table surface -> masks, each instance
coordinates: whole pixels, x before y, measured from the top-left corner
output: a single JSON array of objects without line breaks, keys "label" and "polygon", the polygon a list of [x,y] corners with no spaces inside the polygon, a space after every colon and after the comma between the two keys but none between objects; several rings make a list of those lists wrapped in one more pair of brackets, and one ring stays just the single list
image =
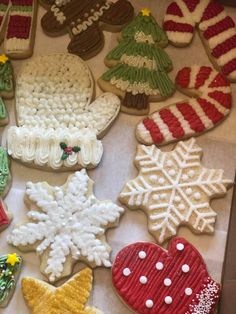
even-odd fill
[{"label": "table surface", "polygon": [[[104,152],[102,161],[96,169],[89,171],[89,175],[95,182],[95,195],[100,199],[110,199],[116,202],[119,194],[126,181],[137,176],[137,170],[133,164],[137,143],[134,133],[135,127],[141,117],[131,116],[121,113],[108,133],[103,140]],[[195,235],[187,228],[181,227],[178,234],[184,237],[198,248],[205,260],[211,275],[216,281],[221,281],[222,269],[226,243],[232,193],[232,188],[225,198],[213,200],[211,205],[218,215],[215,235]],[[220,125],[215,129],[197,138],[197,142],[204,150],[203,161],[204,166],[211,168],[221,168],[225,170],[225,176],[233,180],[236,163],[235,159],[236,153],[236,110],[234,105],[230,116]],[[46,181],[52,185],[63,185],[69,173],[54,174],[29,168],[12,161],[11,168],[13,178],[12,187],[5,200],[14,215],[14,219],[10,227],[0,234],[0,254],[6,254],[18,250],[6,244],[5,238],[15,224],[25,220],[26,207],[23,201],[26,181]],[[107,231],[107,240],[113,249],[111,257],[112,261],[118,251],[125,245],[138,241],[155,241],[147,230],[147,222],[144,213],[140,211],[131,211],[127,209],[120,221],[119,227]],[[111,280],[111,273],[109,269],[99,268],[94,271],[94,288],[89,302],[107,314],[127,314],[132,312],[119,300],[112,287]],[[169,46],[165,49],[173,61],[174,68],[170,75],[173,80],[177,72],[182,67],[195,64],[204,65],[210,65],[208,58],[197,34],[189,47],[180,49]],[[45,11],[41,6],[39,10],[34,55],[39,55],[57,52],[66,52],[66,48],[69,42],[69,35],[56,38],[50,38],[43,34],[40,24],[40,19]],[[96,80],[104,71],[106,67],[102,61],[110,49],[116,45],[117,34],[105,33],[106,40],[104,48],[100,54],[88,61]],[[19,253],[23,256],[24,265],[19,279],[27,276],[44,279],[39,270],[39,260],[34,252],[25,254]],[[159,0],[157,5],[157,0],[141,1],[132,0],[136,11],[144,7],[149,7],[159,23],[162,23],[164,13],[169,2],[165,0]],[[19,280],[14,296],[6,309],[0,310],[0,313],[9,314],[15,314],[16,308],[18,314],[29,313],[22,296]],[[151,104],[151,112],[162,107],[180,100],[186,97],[177,92],[172,98],[164,102]],[[10,124],[15,125],[14,108],[13,101],[7,101],[7,105],[10,116]],[[25,61],[13,61],[15,75]],[[1,131],[3,146],[5,144],[8,126]],[[231,15],[236,22],[236,8],[226,8]],[[85,266],[80,263],[74,267],[74,273]],[[236,83],[232,87],[234,98],[236,98]],[[170,145],[162,148],[169,151],[174,145]],[[102,93],[97,86],[97,96]]]}]

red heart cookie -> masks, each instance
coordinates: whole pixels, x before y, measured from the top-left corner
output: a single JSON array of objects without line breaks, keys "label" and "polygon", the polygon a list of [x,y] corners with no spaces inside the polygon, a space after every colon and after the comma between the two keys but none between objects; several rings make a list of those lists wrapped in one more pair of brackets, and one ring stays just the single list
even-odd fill
[{"label": "red heart cookie", "polygon": [[206,269],[206,266],[200,254],[192,245],[182,238],[175,238],[170,242],[168,251],[163,250],[162,248],[152,243],[139,242],[130,245],[121,250],[118,254],[114,262],[112,269],[113,284],[118,293],[128,306],[137,313],[142,314],[209,314],[213,313],[220,294],[220,285],[211,279]]}]

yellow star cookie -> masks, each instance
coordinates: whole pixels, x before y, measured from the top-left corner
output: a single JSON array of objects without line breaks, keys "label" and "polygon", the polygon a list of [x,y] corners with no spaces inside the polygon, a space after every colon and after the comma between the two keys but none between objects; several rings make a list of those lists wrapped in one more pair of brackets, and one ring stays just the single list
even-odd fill
[{"label": "yellow star cookie", "polygon": [[23,278],[22,283],[22,289],[23,295],[27,303],[33,314],[98,314],[102,314],[102,312],[95,308],[85,306],[90,294],[92,287],[92,282],[93,278],[91,269],[85,268],[61,286],[57,288],[43,281],[32,278]]}]

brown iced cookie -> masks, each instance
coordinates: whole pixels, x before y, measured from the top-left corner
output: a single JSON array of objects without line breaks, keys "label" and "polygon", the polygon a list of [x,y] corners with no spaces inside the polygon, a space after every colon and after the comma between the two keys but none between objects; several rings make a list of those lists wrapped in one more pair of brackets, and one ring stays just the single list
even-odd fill
[{"label": "brown iced cookie", "polygon": [[41,24],[43,29],[46,34],[53,37],[62,35],[68,31],[72,39],[68,47],[69,52],[79,55],[84,59],[88,59],[100,52],[104,45],[104,36],[101,30],[105,30],[113,32],[118,32],[128,23],[132,20],[134,12],[132,5],[126,0],[119,0],[115,3],[105,0],[90,0],[84,1],[73,0],[64,5],[53,4],[48,12],[42,17]]}]

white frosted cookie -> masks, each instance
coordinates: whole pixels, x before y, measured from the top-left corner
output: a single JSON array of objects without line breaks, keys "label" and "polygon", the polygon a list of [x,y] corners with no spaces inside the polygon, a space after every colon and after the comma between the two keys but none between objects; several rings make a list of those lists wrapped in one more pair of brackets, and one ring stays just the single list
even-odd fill
[{"label": "white frosted cookie", "polygon": [[97,139],[102,137],[116,117],[120,108],[120,101],[118,97],[110,93],[104,93],[91,103],[94,89],[93,79],[89,68],[79,57],[69,54],[51,54],[53,55],[40,56],[33,59],[24,64],[17,78],[16,87],[16,105],[17,127],[11,127],[8,132],[8,153],[14,158],[31,166],[44,168],[48,170],[59,170],[87,168],[95,167],[100,161],[103,152],[102,143]]},{"label": "white frosted cookie", "polygon": [[187,225],[196,233],[213,233],[217,215],[210,205],[210,200],[215,197],[223,197],[226,193],[228,188],[232,185],[232,181],[223,178],[223,170],[219,169],[209,169],[202,166],[201,161],[202,150],[196,143],[196,139],[192,138],[190,140],[178,143],[173,151],[167,152],[163,152],[154,145],[150,146],[138,145],[137,154],[134,162],[139,170],[138,176],[126,184],[121,193],[119,198],[122,203],[133,209],[141,209],[148,215],[148,229],[158,242],[161,243],[176,235],[178,229],[180,225]]},{"label": "white frosted cookie", "polygon": [[41,271],[52,282],[70,274],[72,271],[72,265],[77,261],[83,261],[87,263],[92,267],[102,266],[111,267],[109,256],[111,249],[106,241],[105,230],[116,225],[124,209],[109,201],[98,201],[93,194],[93,182],[88,176],[84,169],[75,173],[69,177],[65,185],[58,187],[53,187],[44,182],[34,183],[28,182],[26,186],[26,200],[30,209],[27,216],[32,221],[16,227],[8,237],[8,242],[24,251],[30,251],[35,250],[40,257],[41,263]]}]

